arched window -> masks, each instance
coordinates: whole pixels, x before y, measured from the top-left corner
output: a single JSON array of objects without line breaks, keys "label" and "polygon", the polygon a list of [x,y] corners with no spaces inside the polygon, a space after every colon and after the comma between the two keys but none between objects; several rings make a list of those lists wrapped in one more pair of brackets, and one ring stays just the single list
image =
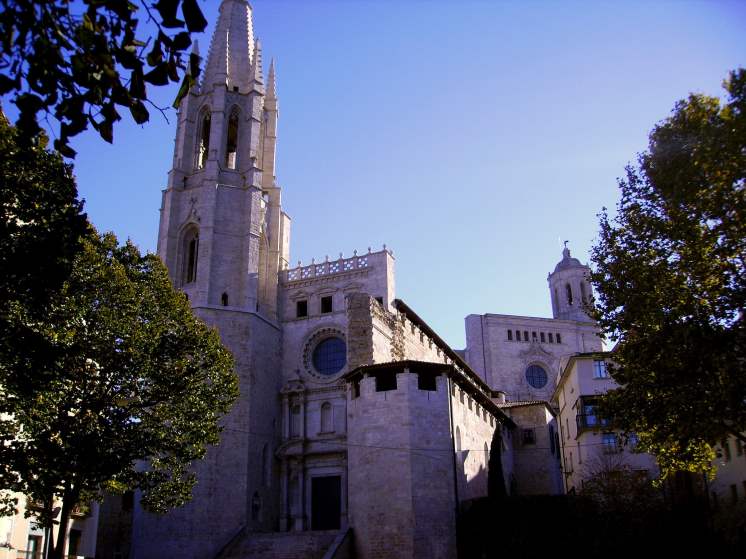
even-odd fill
[{"label": "arched window", "polygon": [[239,122],[239,118],[238,109],[234,108],[231,113],[228,121],[227,134],[226,151],[225,166],[229,169],[236,169],[237,159],[238,126]]},{"label": "arched window", "polygon": [[557,311],[558,313],[560,302],[557,288],[555,286],[554,291],[553,307],[556,313]]},{"label": "arched window", "polygon": [[184,237],[183,249],[184,259],[183,280],[185,284],[191,283],[195,281],[197,276],[197,271],[199,247],[199,233],[197,229],[191,229]]},{"label": "arched window", "polygon": [[228,306],[228,300],[229,302],[228,295],[225,291],[221,296],[221,302],[222,306]]},{"label": "arched window", "polygon": [[199,135],[197,157],[197,169],[203,169],[209,156],[211,121],[210,111],[206,110],[202,114],[199,126]]},{"label": "arched window", "polygon": [[456,452],[461,452],[462,445],[461,442],[461,434],[460,429],[458,426],[456,429],[456,439],[455,444],[456,448]]},{"label": "arched window", "polygon": [[573,304],[573,296],[570,284],[568,284],[570,283],[566,284],[566,292],[568,306]]},{"label": "arched window", "polygon": [[587,297],[586,293],[585,282],[581,280],[580,285],[581,299],[583,303],[587,303]]},{"label": "arched window", "polygon": [[290,434],[291,438],[295,438],[300,437],[301,418],[300,415],[300,405],[294,405],[291,409],[291,415]]},{"label": "arched window", "polygon": [[325,402],[321,407],[321,433],[329,433],[333,431],[333,416],[332,407],[329,402]]}]

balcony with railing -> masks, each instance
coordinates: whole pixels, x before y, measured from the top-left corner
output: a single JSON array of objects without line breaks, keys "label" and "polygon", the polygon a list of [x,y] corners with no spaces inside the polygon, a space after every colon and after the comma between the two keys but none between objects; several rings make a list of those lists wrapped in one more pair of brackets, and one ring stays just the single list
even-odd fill
[{"label": "balcony with railing", "polygon": [[578,432],[585,430],[602,429],[609,428],[611,424],[609,420],[600,416],[595,412],[588,413],[581,413],[576,416],[577,426]]}]

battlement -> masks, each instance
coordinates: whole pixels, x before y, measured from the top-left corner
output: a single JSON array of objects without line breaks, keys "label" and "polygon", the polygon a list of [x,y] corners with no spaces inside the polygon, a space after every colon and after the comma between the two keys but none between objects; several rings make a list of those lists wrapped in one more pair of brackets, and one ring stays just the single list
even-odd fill
[{"label": "battlement", "polygon": [[367,254],[358,255],[357,250],[353,251],[353,256],[348,258],[344,258],[341,252],[339,258],[334,260],[330,260],[328,254],[323,262],[317,263],[312,259],[311,264],[305,266],[299,261],[295,268],[291,268],[281,271],[280,276],[280,281],[285,284],[297,281],[310,280],[314,278],[332,276],[369,268],[375,267],[376,262],[381,256],[388,255],[393,256],[393,253],[383,244],[383,249],[374,253],[369,246]]}]

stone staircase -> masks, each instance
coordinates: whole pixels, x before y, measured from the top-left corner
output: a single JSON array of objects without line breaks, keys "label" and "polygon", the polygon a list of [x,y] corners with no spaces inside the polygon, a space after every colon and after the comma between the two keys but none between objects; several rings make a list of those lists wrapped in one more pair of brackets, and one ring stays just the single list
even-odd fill
[{"label": "stone staircase", "polygon": [[244,533],[238,537],[219,554],[219,559],[322,559],[340,532],[334,531],[294,532],[268,533]]}]

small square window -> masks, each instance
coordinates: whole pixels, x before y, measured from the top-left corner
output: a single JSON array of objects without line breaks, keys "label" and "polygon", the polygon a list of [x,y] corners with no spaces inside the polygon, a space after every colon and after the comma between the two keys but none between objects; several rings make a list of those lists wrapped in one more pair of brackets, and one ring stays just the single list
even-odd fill
[{"label": "small square window", "polygon": [[308,304],[307,300],[301,300],[296,302],[296,317],[300,318],[308,316]]},{"label": "small square window", "polygon": [[425,391],[437,391],[436,380],[436,376],[432,374],[426,374],[418,373],[418,389]]},{"label": "small square window", "polygon": [[323,296],[325,297],[321,297],[321,313],[331,313],[333,310],[332,300],[332,296]]},{"label": "small square window", "polygon": [[397,383],[396,374],[393,372],[387,372],[383,373],[379,373],[376,377],[376,392],[382,392],[389,391],[397,389]]},{"label": "small square window", "polygon": [[459,395],[460,403],[463,404],[464,404],[464,394],[463,390],[459,389]]},{"label": "small square window", "polygon": [[471,410],[473,409],[473,406],[471,397],[467,397],[467,399],[468,409]]},{"label": "small square window", "polygon": [[535,429],[522,429],[522,444],[524,445],[535,444],[536,440],[535,439]]}]

